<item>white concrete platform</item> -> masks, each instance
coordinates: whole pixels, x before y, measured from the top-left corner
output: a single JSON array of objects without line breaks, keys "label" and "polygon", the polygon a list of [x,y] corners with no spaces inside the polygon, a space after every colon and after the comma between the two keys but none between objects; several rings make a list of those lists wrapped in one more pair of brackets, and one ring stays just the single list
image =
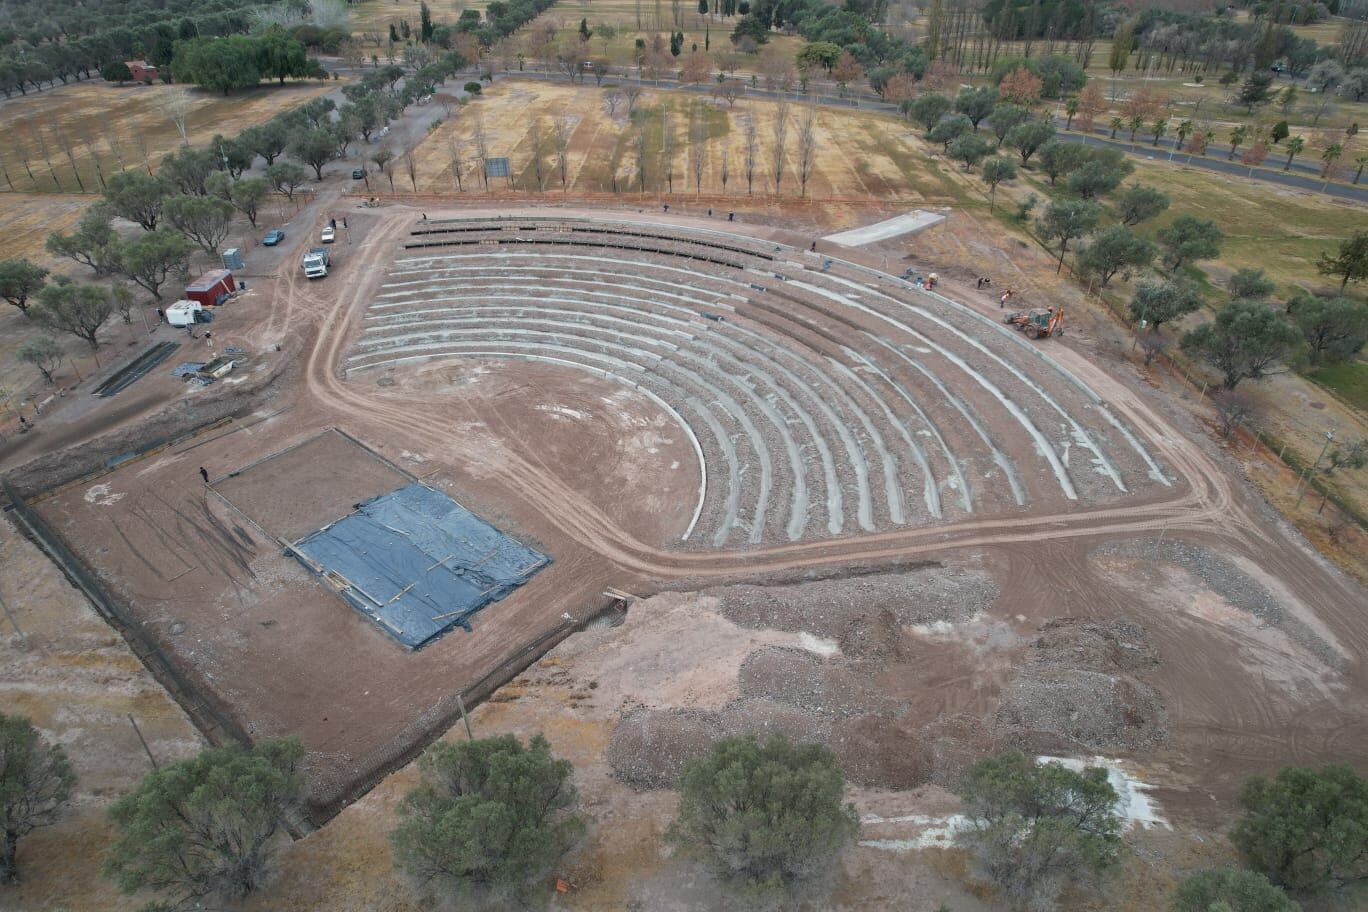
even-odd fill
[{"label": "white concrete platform", "polygon": [[822,239],[849,247],[855,247],[870,244],[906,234],[916,233],[946,221],[946,215],[922,210],[915,210],[907,213],[869,225],[826,236]]}]

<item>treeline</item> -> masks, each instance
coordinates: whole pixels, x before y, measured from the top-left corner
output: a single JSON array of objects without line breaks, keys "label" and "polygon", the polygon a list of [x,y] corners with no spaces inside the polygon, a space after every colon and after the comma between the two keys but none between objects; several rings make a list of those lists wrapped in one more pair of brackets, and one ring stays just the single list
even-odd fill
[{"label": "treeline", "polygon": [[1198,16],[1148,8],[1133,22],[1122,23],[1115,32],[1116,41],[1136,53],[1134,64],[1139,71],[1153,67],[1168,72],[1180,67],[1186,73],[1212,70],[1223,66],[1238,72],[1249,68],[1264,69],[1279,61],[1285,61],[1291,74],[1301,75],[1330,54],[1330,49],[1320,46],[1313,40],[1299,37],[1288,27],[1272,20],[1239,22],[1223,16]]},{"label": "treeline", "polygon": [[[106,65],[130,59],[144,59],[161,68],[172,63],[177,41],[247,33],[250,23],[247,4],[229,0],[206,3],[173,0],[164,4],[107,2],[95,4],[89,21],[103,23],[99,28],[52,27],[45,17],[43,28],[29,27],[33,10],[42,10],[43,18],[54,12],[50,4],[40,1],[27,3],[10,0],[0,3],[0,19],[9,25],[0,31],[0,90],[6,97],[40,90],[46,85],[91,78]],[[187,14],[177,19],[174,10],[185,6]],[[7,9],[17,18],[5,18]],[[82,17],[89,7],[80,7]]]},{"label": "treeline", "polygon": [[838,7],[821,0],[756,0],[738,21],[731,36],[732,42],[743,49],[766,43],[773,28],[795,31],[811,43],[830,43],[848,54],[865,70],[885,70],[880,76],[885,80],[900,71],[921,78],[925,73],[930,59],[925,48],[888,34],[873,25],[867,13],[878,11],[878,5],[858,2]]},{"label": "treeline", "polygon": [[[507,37],[554,4],[555,0],[492,0],[487,5],[482,20],[478,11],[471,9],[463,10],[455,27],[455,32],[475,35],[483,47],[490,47],[500,40]],[[420,40],[437,44],[443,47],[450,47],[452,32],[447,26],[432,24],[427,4],[423,2],[419,33]]]}]

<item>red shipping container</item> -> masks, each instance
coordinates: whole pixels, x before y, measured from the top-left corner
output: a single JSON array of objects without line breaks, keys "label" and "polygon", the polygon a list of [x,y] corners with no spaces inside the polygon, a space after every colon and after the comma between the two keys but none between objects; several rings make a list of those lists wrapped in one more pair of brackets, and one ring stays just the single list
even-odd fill
[{"label": "red shipping container", "polygon": [[184,298],[197,301],[205,306],[213,306],[221,304],[236,288],[235,280],[229,270],[213,270],[202,275],[186,287]]}]

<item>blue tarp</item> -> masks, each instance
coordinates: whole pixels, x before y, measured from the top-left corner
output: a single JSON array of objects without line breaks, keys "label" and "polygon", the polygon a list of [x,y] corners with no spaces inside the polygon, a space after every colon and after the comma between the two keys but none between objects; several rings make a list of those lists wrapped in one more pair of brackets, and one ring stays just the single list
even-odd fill
[{"label": "blue tarp", "polygon": [[352,514],[300,540],[295,548],[327,573],[343,578],[342,596],[392,636],[410,648],[418,648],[458,624],[469,631],[469,617],[491,602],[500,600],[550,562],[549,558],[505,535],[445,495],[418,482],[364,502]]}]

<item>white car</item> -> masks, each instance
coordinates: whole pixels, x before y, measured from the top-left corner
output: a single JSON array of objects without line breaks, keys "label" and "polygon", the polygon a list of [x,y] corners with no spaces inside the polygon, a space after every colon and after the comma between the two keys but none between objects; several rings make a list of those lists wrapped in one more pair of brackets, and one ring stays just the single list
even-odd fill
[{"label": "white car", "polygon": [[335,240],[335,229],[331,226],[327,226],[322,229],[320,239],[322,243],[333,243]]}]

